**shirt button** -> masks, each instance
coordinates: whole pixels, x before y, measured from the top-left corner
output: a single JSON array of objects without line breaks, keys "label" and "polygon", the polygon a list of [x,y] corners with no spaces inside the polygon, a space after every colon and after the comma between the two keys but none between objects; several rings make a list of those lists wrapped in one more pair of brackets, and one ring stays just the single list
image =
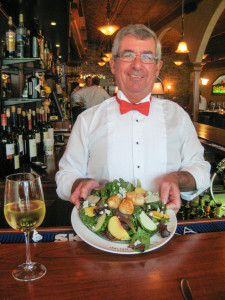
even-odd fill
[{"label": "shirt button", "polygon": [[137,168],[141,168],[140,167],[138,164]]},{"label": "shirt button", "polygon": [[139,144],[139,142],[136,142],[136,144]]},{"label": "shirt button", "polygon": [[136,120],[136,122],[139,122],[139,120]]}]

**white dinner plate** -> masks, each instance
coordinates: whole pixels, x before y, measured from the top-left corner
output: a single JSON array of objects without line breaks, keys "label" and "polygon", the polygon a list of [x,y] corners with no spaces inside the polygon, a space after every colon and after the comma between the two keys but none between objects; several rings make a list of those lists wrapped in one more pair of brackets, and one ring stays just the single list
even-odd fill
[{"label": "white dinner plate", "polygon": [[[141,252],[134,251],[134,250],[127,247],[129,243],[110,241],[103,238],[98,235],[90,230],[82,221],[79,215],[79,213],[76,207],[74,207],[71,216],[71,222],[74,230],[79,237],[88,244],[96,248],[107,252],[119,254],[141,254]],[[167,227],[170,232],[170,236],[163,238],[157,233],[150,238],[150,248],[143,253],[149,252],[161,247],[169,241],[173,236],[176,230],[177,225],[177,221],[176,216],[173,210],[168,210],[167,213],[171,220],[167,223]]]}]

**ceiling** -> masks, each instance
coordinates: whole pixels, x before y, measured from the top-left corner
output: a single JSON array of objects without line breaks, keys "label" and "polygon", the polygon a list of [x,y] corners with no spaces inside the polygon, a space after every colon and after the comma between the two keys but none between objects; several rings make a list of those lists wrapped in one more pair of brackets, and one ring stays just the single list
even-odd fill
[{"label": "ceiling", "polygon": [[[45,38],[51,42],[53,49],[56,43],[60,43],[61,46],[60,51],[64,62],[75,63],[82,61],[96,59],[107,46],[109,47],[114,38],[115,34],[110,38],[103,35],[97,28],[98,27],[106,24],[107,14],[107,0],[23,0],[0,0],[1,8],[7,15],[11,15],[16,26],[18,25],[18,15],[21,11],[24,15],[25,26],[31,29],[33,16],[38,16],[42,25]],[[180,16],[182,9],[181,0],[109,0],[110,6],[110,23],[117,24],[120,28],[130,24],[141,23],[151,27],[156,32],[165,25]],[[207,61],[219,62],[225,62],[225,12],[224,10],[213,31],[207,46],[205,53],[210,54]],[[180,33],[173,31],[162,41],[163,51],[170,52],[174,52],[180,39]],[[206,0],[185,0],[184,11],[187,14],[195,11],[199,3]],[[0,24],[3,31],[7,26],[7,22],[0,18]],[[50,26],[50,20],[55,20],[58,24],[54,27]]]}]

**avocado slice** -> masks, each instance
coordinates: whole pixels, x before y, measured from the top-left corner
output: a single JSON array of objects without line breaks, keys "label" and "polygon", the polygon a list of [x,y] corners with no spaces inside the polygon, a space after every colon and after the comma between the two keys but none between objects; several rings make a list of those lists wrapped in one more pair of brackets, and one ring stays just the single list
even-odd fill
[{"label": "avocado slice", "polygon": [[99,216],[97,223],[95,227],[95,230],[93,231],[97,232],[101,231],[102,228],[106,219],[106,213],[104,213],[100,218]]}]

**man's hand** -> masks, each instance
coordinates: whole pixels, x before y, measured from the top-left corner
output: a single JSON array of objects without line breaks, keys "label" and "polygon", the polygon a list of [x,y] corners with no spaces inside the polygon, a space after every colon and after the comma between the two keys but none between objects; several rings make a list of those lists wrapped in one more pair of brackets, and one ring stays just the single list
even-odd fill
[{"label": "man's hand", "polygon": [[166,204],[167,209],[173,209],[176,214],[179,210],[181,205],[180,192],[179,188],[178,183],[177,177],[171,174],[167,174],[162,178],[160,182],[159,191],[160,199],[162,203]]},{"label": "man's hand", "polygon": [[180,191],[189,191],[194,190],[196,189],[196,185],[194,177],[188,172],[182,171],[180,172],[174,172],[167,174],[161,178],[160,184],[159,187],[159,193],[162,203],[166,204],[168,210],[169,209],[173,209],[176,214],[179,210],[181,205]]},{"label": "man's hand", "polygon": [[98,187],[100,187],[99,186],[98,182],[93,179],[88,178],[86,179],[80,178],[82,179],[77,179],[74,183],[72,187],[70,199],[69,200],[76,205],[77,208],[79,208],[80,202],[80,198],[84,198],[85,199],[90,191]]}]

